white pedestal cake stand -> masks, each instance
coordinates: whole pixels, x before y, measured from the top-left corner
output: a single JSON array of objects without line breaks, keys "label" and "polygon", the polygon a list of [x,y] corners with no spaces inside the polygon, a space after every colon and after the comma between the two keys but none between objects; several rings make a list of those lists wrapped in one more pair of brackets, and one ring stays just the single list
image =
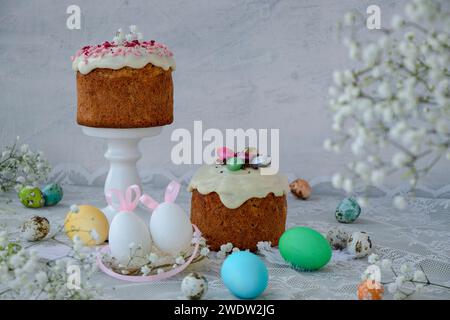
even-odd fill
[{"label": "white pedestal cake stand", "polygon": [[[138,145],[142,138],[156,136],[160,134],[163,127],[138,128],[133,129],[98,128],[82,126],[83,133],[89,136],[106,139],[108,148],[105,157],[110,163],[110,168],[105,183],[104,192],[113,188],[121,190],[123,192],[131,185],[136,184],[142,188],[141,181],[137,169],[137,161],[141,158],[142,154],[139,150]],[[107,206],[102,209],[110,224],[117,212],[112,206]],[[135,212],[148,223],[150,216],[149,212],[141,208],[137,208]]]}]

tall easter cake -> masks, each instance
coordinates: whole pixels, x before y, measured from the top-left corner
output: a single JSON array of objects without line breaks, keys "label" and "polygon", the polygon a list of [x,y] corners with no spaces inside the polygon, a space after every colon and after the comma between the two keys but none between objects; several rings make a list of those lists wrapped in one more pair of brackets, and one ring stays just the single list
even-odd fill
[{"label": "tall easter cake", "polygon": [[91,127],[112,128],[136,128],[160,126],[172,123],[173,119],[173,86],[171,73],[175,68],[175,63],[172,52],[164,45],[153,40],[143,42],[141,33],[137,32],[136,26],[130,26],[130,33],[125,34],[120,28],[112,42],[105,41],[101,44],[92,46],[86,46],[76,52],[72,60],[72,68],[76,72],[77,90],[77,120],[78,124]]},{"label": "tall easter cake", "polygon": [[191,221],[199,228],[206,239],[212,250],[218,250],[222,244],[230,242],[237,248],[255,250],[259,241],[269,241],[276,246],[280,237],[285,230],[287,211],[287,204],[286,197],[289,187],[287,178],[279,174],[271,175],[261,175],[261,169],[255,166],[244,165],[238,170],[230,170],[227,165],[219,164],[215,165],[205,165],[194,175],[188,187],[188,191],[192,192],[191,209]]}]

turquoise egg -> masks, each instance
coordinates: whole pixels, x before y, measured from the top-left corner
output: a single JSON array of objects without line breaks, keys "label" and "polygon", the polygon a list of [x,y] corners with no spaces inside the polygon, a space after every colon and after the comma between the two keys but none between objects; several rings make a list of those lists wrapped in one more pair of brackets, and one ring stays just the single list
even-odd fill
[{"label": "turquoise egg", "polygon": [[44,206],[44,201],[45,203],[44,197],[40,189],[36,187],[28,186],[22,188],[18,194],[19,199],[24,206],[28,208],[39,208],[43,206]]},{"label": "turquoise egg", "polygon": [[338,222],[343,223],[353,223],[359,216],[361,212],[361,208],[360,206],[355,199],[351,198],[345,198],[337,207],[336,209],[335,216]]},{"label": "turquoise egg", "polygon": [[266,288],[268,284],[268,272],[266,267],[262,260],[256,255],[247,251],[239,251],[234,253],[233,253],[226,258],[221,268],[221,276],[224,284],[232,294],[241,299],[253,299],[259,296]]},{"label": "turquoise egg", "polygon": [[45,186],[42,190],[42,192],[44,196],[45,202],[45,206],[51,206],[55,205],[62,200],[63,196],[63,191],[62,187],[58,184],[57,183],[53,183]]},{"label": "turquoise egg", "polygon": [[295,227],[284,232],[279,241],[279,250],[282,257],[296,269],[304,271],[311,271],[320,269],[328,263],[331,258],[332,252],[331,248],[327,240],[317,231],[307,227]]}]

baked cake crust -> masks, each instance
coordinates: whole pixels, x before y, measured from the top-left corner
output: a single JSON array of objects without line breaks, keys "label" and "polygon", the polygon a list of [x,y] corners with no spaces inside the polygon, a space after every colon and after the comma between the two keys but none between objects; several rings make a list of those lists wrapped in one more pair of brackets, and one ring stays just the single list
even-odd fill
[{"label": "baked cake crust", "polygon": [[114,128],[140,128],[167,125],[173,123],[173,86],[171,69],[165,70],[150,63],[139,69],[124,67],[118,70],[102,68],[97,68],[86,74],[77,73],[77,120],[78,124],[91,127]]},{"label": "baked cake crust", "polygon": [[237,208],[231,209],[225,206],[216,192],[213,192],[203,195],[195,189],[192,190],[191,211],[191,220],[201,231],[211,249],[215,251],[219,250],[221,245],[230,242],[236,247],[256,251],[258,241],[270,241],[274,247],[278,244],[278,240],[284,232],[287,214],[287,203],[285,195],[275,197],[274,193],[269,193],[265,198],[250,198]]}]

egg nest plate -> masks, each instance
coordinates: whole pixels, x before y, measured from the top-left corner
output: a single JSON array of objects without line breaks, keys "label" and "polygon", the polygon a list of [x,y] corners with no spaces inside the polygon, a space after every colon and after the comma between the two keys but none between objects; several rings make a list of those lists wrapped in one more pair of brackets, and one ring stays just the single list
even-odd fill
[{"label": "egg nest plate", "polygon": [[[115,259],[111,256],[109,246],[107,245],[100,250],[97,259],[97,263],[100,269],[106,274],[117,279],[132,282],[148,282],[157,281],[169,278],[181,272],[191,264],[196,263],[207,257],[199,255],[199,253],[202,247],[207,245],[200,245],[201,234],[198,228],[193,224],[194,234],[191,246],[181,255],[185,261],[181,264],[177,264],[176,257],[162,253],[154,245],[150,254],[153,253],[158,256],[158,261],[154,263],[149,262],[141,266],[126,266],[119,265]],[[129,264],[130,265],[134,258],[132,257]],[[147,269],[144,274],[143,269]]]}]

